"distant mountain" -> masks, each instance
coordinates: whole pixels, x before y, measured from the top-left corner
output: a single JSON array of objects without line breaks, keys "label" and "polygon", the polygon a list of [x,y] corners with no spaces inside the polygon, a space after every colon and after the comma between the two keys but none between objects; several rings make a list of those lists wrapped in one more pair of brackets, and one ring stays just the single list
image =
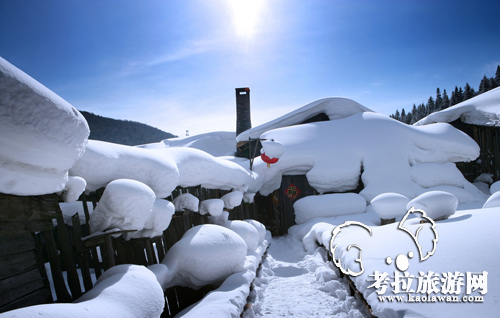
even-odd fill
[{"label": "distant mountain", "polygon": [[145,124],[133,121],[113,119],[101,116],[85,111],[80,111],[87,121],[90,128],[90,134],[89,139],[104,141],[126,145],[137,145],[156,142],[169,138],[173,138],[177,136]]}]

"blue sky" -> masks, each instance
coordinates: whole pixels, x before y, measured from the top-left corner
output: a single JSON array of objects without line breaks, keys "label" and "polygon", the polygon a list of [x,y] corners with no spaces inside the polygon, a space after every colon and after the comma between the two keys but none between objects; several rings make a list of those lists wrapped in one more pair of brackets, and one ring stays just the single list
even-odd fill
[{"label": "blue sky", "polygon": [[320,98],[338,96],[350,98],[375,111],[388,115],[401,108],[411,109],[413,103],[426,102],[438,87],[449,92],[457,85],[462,87],[467,82],[476,89],[483,75],[493,76],[500,61],[500,1],[376,0],[155,0],[0,0],[0,55],[61,96],[77,108],[108,117],[140,121],[181,136],[189,129],[191,135],[218,130],[235,131],[235,88],[248,86],[251,90],[252,124],[258,125]]}]

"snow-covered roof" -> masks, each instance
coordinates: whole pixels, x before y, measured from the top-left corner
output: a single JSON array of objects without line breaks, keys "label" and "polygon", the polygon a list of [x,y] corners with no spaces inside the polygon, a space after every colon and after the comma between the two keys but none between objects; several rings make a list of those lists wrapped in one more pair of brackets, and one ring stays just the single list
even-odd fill
[{"label": "snow-covered roof", "polygon": [[465,123],[483,126],[500,126],[500,87],[499,87],[448,108],[431,114],[415,123],[416,126],[441,122],[450,123],[458,119]]},{"label": "snow-covered roof", "polygon": [[373,111],[350,99],[337,97],[326,98],[315,101],[297,109],[287,114],[266,123],[247,130],[236,137],[237,142],[248,140],[248,138],[258,138],[265,132],[273,129],[300,124],[313,117],[322,113],[326,114],[330,120],[342,119],[361,112],[373,112]]},{"label": "snow-covered roof", "polygon": [[266,195],[279,188],[281,184],[282,175],[304,174],[311,186],[321,193],[350,191],[357,188],[361,179],[365,188],[360,193],[368,202],[380,193],[393,192],[413,198],[424,192],[432,190],[441,190],[448,191],[456,195],[462,204],[482,197],[480,191],[467,181],[456,167],[454,162],[474,160],[479,154],[479,146],[469,137],[449,124],[441,123],[428,126],[416,127],[407,125],[380,114],[364,112],[343,119],[305,124],[271,130],[263,134],[261,138],[272,139],[283,144],[285,149],[279,161],[268,168],[266,163],[259,157],[254,160],[254,170],[257,176],[256,181],[248,190]]},{"label": "snow-covered roof", "polygon": [[229,155],[233,155],[236,149],[235,140],[235,132],[218,131],[216,132],[212,132],[181,138],[169,138],[157,143],[144,144],[136,147],[151,149],[173,147],[188,147],[202,150],[216,157]]},{"label": "snow-covered roof", "polygon": [[8,62],[0,57],[0,192],[18,195],[35,195],[52,193],[62,191],[68,179],[68,170],[84,151],[89,133],[89,127],[84,117],[70,104],[41,84]]}]

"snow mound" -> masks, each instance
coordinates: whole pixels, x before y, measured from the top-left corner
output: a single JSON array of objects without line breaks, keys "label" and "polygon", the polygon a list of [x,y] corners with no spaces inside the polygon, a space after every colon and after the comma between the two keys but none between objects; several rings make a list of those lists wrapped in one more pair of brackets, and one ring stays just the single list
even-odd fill
[{"label": "snow mound", "polygon": [[224,203],[224,208],[229,210],[233,209],[238,206],[240,206],[243,199],[243,193],[240,191],[235,191],[228,193],[221,197],[221,201],[222,199]]},{"label": "snow mound", "polygon": [[79,177],[68,177],[68,180],[63,190],[60,194],[64,202],[68,203],[76,201],[84,191],[86,187],[86,182],[83,178]]},{"label": "snow mound", "polygon": [[154,192],[146,185],[138,181],[127,179],[119,179],[108,184],[97,206],[92,215],[89,223],[91,232],[103,231],[113,228],[118,228],[122,230],[139,230],[144,228],[145,222],[149,219],[156,198]]},{"label": "snow mound", "polygon": [[490,189],[490,194],[493,194],[499,191],[500,191],[500,181],[498,181],[491,184]]},{"label": "snow mound", "polygon": [[340,193],[338,194],[328,194],[313,196],[308,196],[296,201],[293,206],[295,213],[295,222],[298,224],[302,224],[314,218],[326,217],[362,213],[366,211],[366,200],[360,195],[353,193]]},{"label": "snow mound", "polygon": [[413,207],[422,210],[426,212],[427,216],[434,220],[444,219],[454,214],[458,205],[458,201],[456,197],[452,194],[447,192],[441,191],[430,191],[421,195],[410,201],[407,205],[407,211]]},{"label": "snow mound", "polygon": [[250,129],[242,133],[236,137],[236,142],[244,141],[248,141],[249,138],[258,138],[267,131],[274,129],[300,124],[313,117],[322,113],[326,114],[330,120],[334,120],[348,117],[354,114],[362,112],[371,112],[371,110],[350,99],[334,97],[335,98],[327,98],[318,100],[297,109],[287,114],[262,125]]},{"label": "snow mound", "polygon": [[63,190],[68,178],[68,171],[74,163],[84,152],[89,134],[89,127],[83,116],[67,102],[44,86],[5,60],[0,57],[0,147],[2,151],[0,155],[0,192],[18,195],[38,195],[59,192]]},{"label": "snow mound", "polygon": [[225,222],[223,226],[233,231],[243,238],[247,246],[248,251],[254,252],[259,244],[259,234],[257,230],[253,225],[244,221],[236,220],[234,221],[229,221]]},{"label": "snow mound", "polygon": [[175,212],[175,206],[170,202],[166,200],[160,199],[156,199],[154,203],[152,208],[152,212],[149,217],[146,221],[142,230],[136,231],[137,232],[125,233],[123,234],[125,239],[147,237],[151,238],[161,236],[171,223],[172,216]]},{"label": "snow mound", "polygon": [[500,207],[500,192],[495,192],[490,196],[484,204],[483,207],[484,208]]},{"label": "snow mound", "polygon": [[223,211],[224,207],[224,201],[220,199],[209,199],[205,200],[200,203],[199,212],[202,216],[203,215],[209,214],[211,216],[216,217],[220,216]]},{"label": "snow mound", "polygon": [[256,229],[258,233],[259,237],[259,244],[261,244],[264,242],[266,235],[267,231],[264,225],[258,221],[250,219],[244,221],[254,226]]},{"label": "snow mound", "polygon": [[371,205],[376,214],[382,219],[391,219],[401,217],[405,215],[407,211],[407,207],[409,200],[406,196],[396,193],[385,193],[377,196],[371,201]]},{"label": "snow mound", "polygon": [[162,263],[168,270],[163,280],[162,284],[164,289],[172,286],[184,286],[197,289],[202,286],[222,281],[232,274],[243,270],[245,259],[247,252],[247,245],[243,239],[233,231],[218,225],[207,224],[194,227],[187,231],[181,239],[170,248]]},{"label": "snow mound", "polygon": [[437,124],[419,127],[406,125],[386,116],[365,111],[346,118],[330,121],[312,123],[278,129],[266,132],[260,138],[273,139],[284,144],[286,150],[278,162],[269,167],[258,157],[254,162],[254,171],[259,175],[248,191],[267,195],[281,186],[281,175],[305,174],[310,185],[320,193],[353,191],[362,183],[365,187],[360,193],[368,202],[381,193],[395,192],[402,194],[411,199],[425,192],[436,190],[451,192],[463,203],[486,200],[480,191],[465,179],[453,163],[461,161],[473,161],[479,154],[479,147],[470,137],[448,124]]},{"label": "snow mound", "polygon": [[427,125],[427,124],[443,122],[450,123],[458,119],[465,123],[486,126],[500,126],[500,88],[495,88],[458,104],[441,111],[433,113],[415,123],[415,125]]},{"label": "snow mound", "polygon": [[121,318],[143,318],[160,317],[164,307],[164,296],[163,291],[154,274],[144,266],[134,265],[118,265],[108,270],[101,275],[93,288],[73,303],[61,303],[38,305],[19,309],[0,314],[1,317],[39,317],[64,318],[69,316],[77,318],[93,318],[98,317]]},{"label": "snow mound", "polygon": [[201,185],[202,187],[229,190],[234,189],[246,192],[248,185],[253,179],[248,171],[237,164],[223,159],[216,158],[198,149],[186,148],[169,148],[147,149],[91,140],[90,139],[87,148],[81,159],[77,161],[70,171],[71,175],[83,177],[87,182],[87,189],[92,191],[105,186],[110,182],[117,179],[133,179],[144,183],[151,187],[158,198],[166,198],[177,186],[188,187]]},{"label": "snow mound", "polygon": [[175,205],[175,210],[176,212],[180,212],[186,210],[190,210],[194,212],[198,212],[199,208],[199,199],[193,195],[189,193],[183,193],[176,197],[173,201],[174,207]]},{"label": "snow mound", "polygon": [[235,132],[218,131],[181,138],[174,138],[166,139],[160,142],[137,146],[137,147],[153,149],[172,147],[187,147],[199,149],[212,155],[213,156],[217,157],[229,155],[234,155],[236,148],[235,139],[236,135]]}]

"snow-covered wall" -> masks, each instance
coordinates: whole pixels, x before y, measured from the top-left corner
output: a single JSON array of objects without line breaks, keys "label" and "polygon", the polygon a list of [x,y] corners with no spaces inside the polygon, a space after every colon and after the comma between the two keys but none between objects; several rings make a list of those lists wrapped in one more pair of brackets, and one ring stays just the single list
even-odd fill
[{"label": "snow-covered wall", "polygon": [[0,192],[18,195],[37,195],[57,192],[63,190],[68,178],[68,170],[82,154],[85,148],[89,134],[89,127],[83,116],[67,102],[44,86],[8,62],[0,56],[0,150]]},{"label": "snow-covered wall", "polygon": [[105,186],[110,182],[117,179],[133,179],[144,183],[152,189],[158,198],[168,197],[177,186],[187,187],[200,185],[205,188],[234,189],[245,192],[253,179],[252,174],[237,164],[226,160],[217,158],[201,150],[185,147],[179,147],[147,149],[116,144],[99,141],[89,140],[85,153],[70,170],[71,175],[83,177],[87,182],[87,190],[92,191]]},{"label": "snow-covered wall", "polygon": [[270,168],[259,158],[255,158],[254,169],[258,175],[257,182],[248,190],[266,195],[279,188],[282,174],[305,174],[311,186],[321,193],[330,192],[341,192],[355,189],[361,179],[365,187],[360,193],[368,202],[380,193],[395,192],[412,198],[431,190],[441,190],[453,193],[462,203],[474,200],[482,194],[471,184],[467,181],[456,167],[454,162],[474,160],[479,154],[479,147],[470,137],[448,124],[438,124],[419,127],[409,126],[383,115],[367,112],[355,114],[349,117],[331,121],[306,124],[277,129],[264,133],[261,137],[267,139],[273,139],[284,144],[286,149],[279,161]]}]

